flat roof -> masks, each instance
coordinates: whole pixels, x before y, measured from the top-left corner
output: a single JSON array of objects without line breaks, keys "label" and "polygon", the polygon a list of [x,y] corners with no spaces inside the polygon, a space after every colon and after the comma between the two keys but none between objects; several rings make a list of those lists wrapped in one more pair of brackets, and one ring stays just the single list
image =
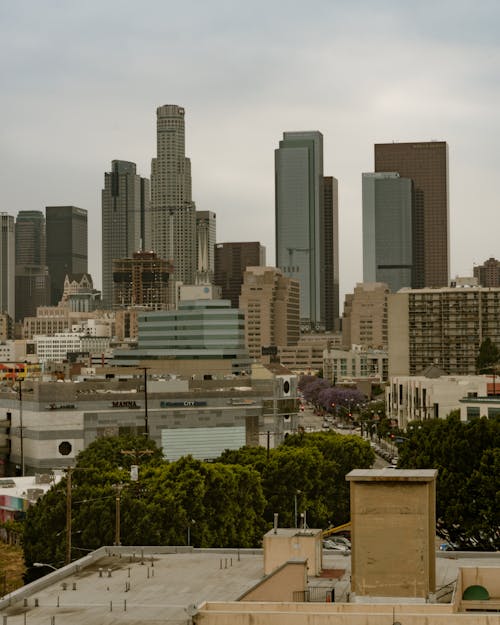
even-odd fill
[{"label": "flat roof", "polygon": [[[123,547],[104,547],[0,599],[0,614],[7,617],[7,623],[14,625],[23,623],[24,614],[29,625],[47,625],[53,616],[56,624],[73,625],[87,625],[94,622],[103,625],[157,625],[164,622],[173,625],[186,625],[191,611],[190,606],[199,606],[205,602],[233,602],[264,578],[262,549],[194,549],[190,547]],[[459,567],[500,566],[499,554],[437,552],[437,587],[456,581]],[[324,551],[323,560],[324,575],[309,578],[310,586],[335,587],[339,602],[345,601],[349,593],[350,556],[331,555]]]},{"label": "flat roof", "polygon": [[346,481],[405,481],[426,482],[434,480],[437,476],[437,469],[401,469],[384,468],[380,469],[355,469],[346,475]]}]

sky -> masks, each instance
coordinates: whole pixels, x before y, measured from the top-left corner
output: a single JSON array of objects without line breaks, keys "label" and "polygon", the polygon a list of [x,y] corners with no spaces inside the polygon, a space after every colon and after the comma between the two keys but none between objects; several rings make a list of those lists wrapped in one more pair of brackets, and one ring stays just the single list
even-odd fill
[{"label": "sky", "polygon": [[298,1],[182,0],[98,0],[26,0],[19,2],[0,1],[0,211],[15,215],[20,210],[43,210],[46,205],[75,205],[89,210],[89,269],[98,288],[101,283],[101,193],[104,175],[114,159],[136,161],[140,175],[149,177],[151,160],[156,150],[156,107],[165,104],[178,104],[186,109],[186,155],[191,158],[194,201],[198,210],[211,210],[217,213],[217,241],[259,241],[267,247],[267,265],[274,265],[274,152],[284,131],[319,130],[324,134],[324,173],[339,179],[340,294],[349,293],[362,277],[361,173],[373,171],[373,145],[377,142],[446,140],[449,145],[450,277],[472,275],[472,267],[492,256],[499,258],[498,175],[500,171],[500,4],[495,0],[417,0],[320,0]]}]

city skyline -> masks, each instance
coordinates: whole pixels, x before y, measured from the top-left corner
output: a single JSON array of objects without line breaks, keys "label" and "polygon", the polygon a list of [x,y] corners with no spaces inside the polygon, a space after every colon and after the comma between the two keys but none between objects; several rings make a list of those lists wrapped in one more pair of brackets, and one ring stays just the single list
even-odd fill
[{"label": "city skyline", "polygon": [[[118,12],[91,1],[82,7],[44,6],[28,1],[29,11],[13,5],[2,9],[3,80],[5,95],[0,105],[4,120],[1,153],[3,167],[2,210],[14,215],[21,210],[42,210],[49,205],[76,205],[89,209],[90,270],[98,287],[101,274],[100,201],[102,174],[113,159],[135,161],[139,175],[148,177],[155,150],[154,109],[162,104],[175,101],[187,110],[186,152],[192,160],[193,195],[199,209],[217,213],[218,241],[260,241],[267,248],[269,261],[274,258],[274,201],[273,150],[284,131],[318,130],[325,136],[325,172],[333,172],[339,181],[340,278],[342,295],[362,280],[361,173],[372,170],[374,143],[446,139],[450,152],[450,277],[472,274],[473,264],[499,255],[494,229],[483,224],[497,224],[495,177],[500,161],[495,139],[500,125],[496,112],[500,93],[496,78],[500,63],[500,48],[495,29],[500,9],[489,2],[473,9],[465,3],[455,5],[422,3],[410,10],[393,3],[314,3],[285,15],[273,5],[230,7],[218,1],[209,7],[177,6],[171,11],[155,1],[147,12],[125,1]],[[116,55],[117,45],[125,36],[129,45]],[[385,71],[370,71],[371,62]]]}]

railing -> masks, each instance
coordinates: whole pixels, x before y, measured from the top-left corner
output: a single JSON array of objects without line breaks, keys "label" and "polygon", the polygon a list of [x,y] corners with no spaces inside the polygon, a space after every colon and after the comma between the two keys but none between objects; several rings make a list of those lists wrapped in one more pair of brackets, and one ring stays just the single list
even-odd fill
[{"label": "railing", "polygon": [[[435,595],[436,601],[444,603],[449,601],[452,597],[456,587],[456,580],[453,581],[437,589]],[[447,599],[449,596],[449,600]]]},{"label": "railing", "polygon": [[323,587],[312,587],[302,591],[293,591],[292,597],[294,602],[330,602],[334,601],[335,597],[335,592],[333,587],[329,588]]}]

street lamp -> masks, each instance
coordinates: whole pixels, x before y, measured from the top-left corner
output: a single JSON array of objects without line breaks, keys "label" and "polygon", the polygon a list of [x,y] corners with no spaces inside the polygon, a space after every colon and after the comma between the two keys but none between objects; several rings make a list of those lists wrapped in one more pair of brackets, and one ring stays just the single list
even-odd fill
[{"label": "street lamp", "polygon": [[38,562],[34,562],[32,566],[37,568],[46,567],[50,568],[54,570],[58,570],[58,568],[50,564],[46,563]]},{"label": "street lamp", "polygon": [[303,494],[301,490],[296,490],[294,494],[294,516],[295,528],[298,528],[298,508],[297,495]]}]

